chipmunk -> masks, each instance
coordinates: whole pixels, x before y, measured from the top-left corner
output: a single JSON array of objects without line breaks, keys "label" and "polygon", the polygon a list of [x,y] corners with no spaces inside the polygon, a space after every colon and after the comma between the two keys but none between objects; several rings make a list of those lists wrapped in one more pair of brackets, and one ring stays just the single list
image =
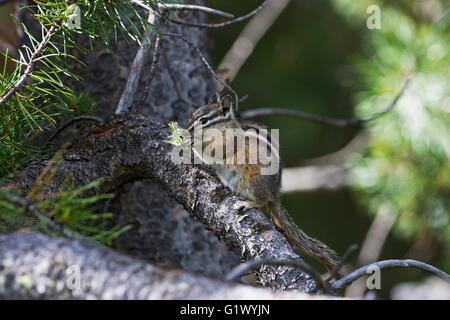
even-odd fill
[{"label": "chipmunk", "polygon": [[[241,121],[236,118],[231,97],[227,95],[221,99],[218,97],[217,101],[198,108],[191,116],[186,128],[194,139],[192,149],[203,161],[212,166],[224,185],[249,201],[240,201],[234,206],[234,210],[241,211],[250,208],[260,208],[267,204],[275,224],[283,233],[292,245],[322,262],[330,273],[334,271],[336,279],[340,278],[338,257],[335,252],[319,241],[310,237],[298,228],[280,201],[281,169],[279,165],[273,174],[261,174],[263,169],[268,169],[268,164],[262,164],[260,160],[251,162],[250,158],[255,155],[255,151],[250,151],[250,141],[257,141],[257,145],[267,149],[273,156],[273,160],[280,162],[280,157],[278,151],[278,145],[268,137],[260,133],[268,128],[255,122]],[[195,130],[202,130],[200,143],[195,143]],[[246,148],[239,148],[235,142],[240,139],[244,139]],[[231,129],[235,134],[232,142],[226,135]],[[213,151],[211,155],[205,156],[206,147]],[[216,156],[224,161],[213,161]],[[245,161],[237,162],[240,155]],[[226,147],[230,142],[235,143],[230,147]]]}]

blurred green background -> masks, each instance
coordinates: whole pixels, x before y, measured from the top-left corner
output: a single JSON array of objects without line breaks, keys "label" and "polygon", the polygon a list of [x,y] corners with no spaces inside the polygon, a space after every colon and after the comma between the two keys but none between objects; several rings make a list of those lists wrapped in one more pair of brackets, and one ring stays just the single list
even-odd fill
[{"label": "blurred green background", "polygon": [[[377,212],[388,212],[395,221],[383,245],[378,259],[411,258],[429,263],[450,272],[450,230],[448,221],[450,208],[450,111],[449,2],[436,0],[361,1],[341,0],[292,0],[257,45],[231,85],[242,96],[249,93],[248,99],[240,105],[241,110],[260,108],[290,108],[333,118],[364,117],[380,111],[391,102],[407,77],[413,75],[410,85],[392,112],[361,127],[339,128],[314,124],[303,120],[279,116],[268,116],[257,119],[273,128],[280,128],[281,150],[285,167],[295,167],[315,164],[314,158],[337,152],[365,129],[371,134],[366,148],[350,154],[339,164],[346,167],[349,185],[332,191],[295,192],[284,195],[283,200],[288,210],[302,228],[309,234],[320,239],[342,254],[353,242],[361,246]],[[214,65],[218,66],[225,54],[239,35],[245,24],[241,23],[222,29],[210,30]],[[404,281],[419,281],[429,276],[426,272],[414,270],[391,270],[382,272],[382,290],[377,291],[378,297],[389,298],[391,287]],[[240,1],[215,0],[213,6],[239,16],[253,10],[261,1]],[[380,7],[381,29],[370,30],[365,24],[372,12],[365,11],[371,4]],[[347,262],[354,268],[358,263],[358,252]],[[317,265],[312,259],[307,262]]]}]

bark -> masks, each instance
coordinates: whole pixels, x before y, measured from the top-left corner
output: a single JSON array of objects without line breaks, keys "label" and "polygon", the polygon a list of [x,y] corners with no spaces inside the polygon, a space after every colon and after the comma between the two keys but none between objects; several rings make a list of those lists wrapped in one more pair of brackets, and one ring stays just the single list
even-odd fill
[{"label": "bark", "polygon": [[[221,184],[209,167],[201,165],[177,164],[171,158],[172,146],[162,141],[169,139],[170,133],[167,126],[145,118],[131,114],[109,116],[106,122],[99,126],[93,126],[87,135],[74,140],[62,154],[62,159],[58,165],[58,169],[46,192],[54,192],[68,175],[73,186],[85,185],[95,179],[103,180],[95,192],[101,193],[112,191],[125,183],[143,179],[151,179],[182,205],[198,221],[202,223],[226,244],[228,248],[246,260],[265,258],[290,259],[301,259],[283,237],[261,211],[251,209],[242,214],[235,213],[232,209],[238,197]],[[284,267],[262,266],[258,272],[261,283],[272,288],[293,288],[306,292],[310,291],[317,285],[308,275],[294,268]],[[14,180],[22,189],[28,190],[49,160],[42,160],[27,167],[21,176],[17,176]]]},{"label": "bark", "polygon": [[[37,233],[14,233],[9,235],[0,235],[0,299],[310,299],[314,296],[293,292],[272,291],[242,285],[226,283],[218,280],[182,271],[175,270],[169,271],[121,254],[107,248],[101,248],[62,238],[53,238]],[[323,296],[315,296],[315,298],[326,298]]]},{"label": "bark", "polygon": [[[193,50],[180,39],[162,40],[162,54],[157,65],[154,79],[149,80],[150,58],[145,66],[131,112],[142,116],[131,114],[111,117],[101,126],[94,126],[86,136],[75,139],[64,153],[57,175],[47,193],[52,193],[68,173],[72,172],[71,183],[75,186],[80,186],[99,178],[104,180],[96,192],[116,192],[116,198],[104,204],[103,210],[115,212],[116,223],[133,225],[133,229],[123,234],[114,244],[115,248],[130,255],[156,263],[221,277],[239,262],[239,257],[245,260],[261,258],[301,259],[261,212],[252,210],[242,215],[232,213],[231,208],[237,198],[217,180],[207,167],[175,165],[168,156],[171,147],[160,140],[169,136],[166,123],[174,121],[184,124],[194,109],[194,105],[203,105],[214,91],[214,85],[212,79]],[[78,90],[87,89],[98,104],[96,114],[102,116],[114,113],[128,75],[129,69],[137,50],[137,45],[120,37],[107,51],[97,46],[85,56],[74,53],[86,66],[75,65],[72,71],[82,77],[83,81],[72,83]],[[301,271],[286,267],[266,267],[261,268],[258,273],[262,284],[275,288],[293,288],[307,292],[315,288],[315,282]],[[191,28],[163,22],[161,31],[181,34],[190,40],[209,58],[209,43],[205,29]],[[27,167],[23,175],[14,179],[24,190],[28,190],[47,162],[46,158]],[[183,19],[198,23],[207,21],[205,15],[199,12],[178,12]],[[64,138],[70,137],[70,131],[66,130]],[[191,1],[203,5],[205,1]],[[183,210],[180,203],[190,214]]]},{"label": "bark", "polygon": [[[211,275],[221,276],[239,263],[239,257],[228,250],[209,232],[199,223],[190,217],[175,200],[150,180],[144,180],[122,185],[116,192],[116,197],[105,205],[107,210],[115,213],[115,221],[119,224],[133,225],[133,229],[120,236],[114,243],[114,247],[123,252],[157,264],[163,264]],[[203,105],[214,92],[214,83],[196,53],[180,39],[164,39],[161,43],[161,54],[153,79],[150,79],[150,65],[153,52],[147,58],[131,111],[160,122],[178,121],[181,125],[188,119],[197,106]],[[114,113],[130,71],[130,67],[138,49],[138,45],[119,36],[115,45],[112,33],[111,40],[112,46],[107,50],[97,46],[85,56],[74,53],[87,67],[80,64],[74,66],[74,72],[82,77],[83,81],[72,83],[79,90],[88,90],[98,104],[95,113],[101,117]],[[169,32],[181,34],[190,39],[209,58],[209,40],[205,29],[189,28],[163,21],[161,27],[161,33]],[[199,12],[177,12],[178,17],[197,23],[206,22],[206,15]],[[186,1],[186,3],[204,4],[204,1]],[[142,17],[146,17],[148,13],[139,8]]]}]

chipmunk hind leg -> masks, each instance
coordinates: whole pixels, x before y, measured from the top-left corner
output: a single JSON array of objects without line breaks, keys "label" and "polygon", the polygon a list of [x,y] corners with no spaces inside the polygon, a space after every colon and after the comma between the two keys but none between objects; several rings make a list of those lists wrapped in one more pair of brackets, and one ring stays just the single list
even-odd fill
[{"label": "chipmunk hind leg", "polygon": [[246,183],[241,183],[238,192],[240,195],[247,199],[246,201],[238,201],[234,207],[238,211],[242,211],[246,210],[250,208],[261,208],[272,198],[271,187],[270,181],[268,181],[269,177],[257,174],[253,175],[249,174],[245,174]]}]

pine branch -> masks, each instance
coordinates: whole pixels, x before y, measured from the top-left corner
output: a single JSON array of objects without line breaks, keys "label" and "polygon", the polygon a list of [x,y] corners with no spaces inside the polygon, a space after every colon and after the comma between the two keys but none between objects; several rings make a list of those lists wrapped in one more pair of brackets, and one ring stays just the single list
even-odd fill
[{"label": "pine branch", "polygon": [[46,46],[51,37],[57,32],[57,27],[53,24],[46,33],[42,40],[38,46],[32,54],[27,64],[27,66],[23,74],[10,90],[0,97],[0,107],[14,94],[22,87],[27,79],[30,75],[33,70],[35,64],[40,55]]}]

